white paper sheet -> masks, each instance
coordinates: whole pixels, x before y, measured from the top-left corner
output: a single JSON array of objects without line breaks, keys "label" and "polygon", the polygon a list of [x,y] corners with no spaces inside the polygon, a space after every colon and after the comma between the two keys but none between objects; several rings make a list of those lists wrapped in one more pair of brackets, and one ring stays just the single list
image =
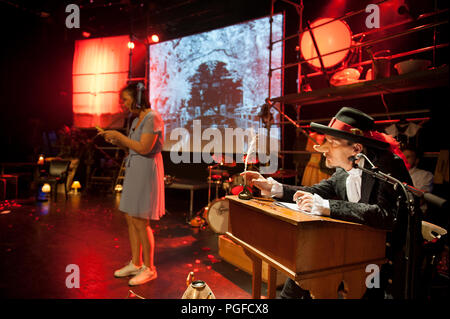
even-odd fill
[{"label": "white paper sheet", "polygon": [[274,202],[274,204],[283,207],[288,208],[295,211],[301,212],[306,214],[313,215],[317,216],[317,214],[316,214],[302,210],[298,207],[297,203],[283,202],[276,201],[278,202]]}]

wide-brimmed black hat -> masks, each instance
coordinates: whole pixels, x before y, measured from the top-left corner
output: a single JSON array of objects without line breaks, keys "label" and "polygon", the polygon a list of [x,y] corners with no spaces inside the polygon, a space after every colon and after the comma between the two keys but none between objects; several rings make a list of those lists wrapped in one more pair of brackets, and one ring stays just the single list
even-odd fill
[{"label": "wide-brimmed black hat", "polygon": [[363,144],[364,146],[373,147],[381,149],[385,149],[389,148],[389,144],[385,142],[375,138],[374,129],[374,119],[370,116],[356,109],[348,107],[343,107],[330,122],[327,126],[313,122],[310,123],[311,129],[319,133],[336,137]]}]

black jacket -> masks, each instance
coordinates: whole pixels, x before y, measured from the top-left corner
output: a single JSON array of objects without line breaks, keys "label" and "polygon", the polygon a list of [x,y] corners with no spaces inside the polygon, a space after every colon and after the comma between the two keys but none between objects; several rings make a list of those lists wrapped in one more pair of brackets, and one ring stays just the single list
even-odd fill
[{"label": "black jacket", "polygon": [[[375,228],[379,228],[389,230],[393,230],[397,215],[397,198],[399,193],[394,190],[392,185],[377,179],[365,173],[362,174],[361,193],[361,200],[357,203],[349,202],[346,193],[346,181],[348,174],[343,168],[337,168],[336,171],[330,178],[310,187],[283,185],[283,201],[291,201],[294,194],[297,190],[301,190],[316,194],[329,201],[331,218],[349,221],[367,225]],[[396,178],[411,185],[412,183],[409,173],[402,159],[388,151],[382,152],[372,151],[368,158],[384,173],[389,173]],[[370,167],[366,160],[365,167]]]},{"label": "black jacket", "polygon": [[[398,209],[397,203],[400,191],[394,189],[393,185],[375,178],[363,171],[361,189],[361,200],[357,203],[349,202],[346,193],[346,181],[348,174],[344,169],[338,168],[330,178],[310,187],[283,185],[283,201],[291,201],[295,192],[301,190],[316,194],[329,201],[331,218],[363,224],[376,228],[388,230],[386,256],[390,262],[381,268],[381,289],[377,289],[376,296],[383,298],[385,291],[397,298],[402,298],[404,281],[403,275],[405,266],[404,261],[403,248],[405,243],[407,224],[407,213],[405,209]],[[368,157],[382,172],[390,174],[402,182],[412,185],[411,177],[402,159],[388,151],[369,150],[367,153]],[[415,221],[416,232],[420,233],[420,225]],[[421,234],[416,240],[415,245],[420,245]],[[365,161],[365,167],[369,168],[370,164]]]}]

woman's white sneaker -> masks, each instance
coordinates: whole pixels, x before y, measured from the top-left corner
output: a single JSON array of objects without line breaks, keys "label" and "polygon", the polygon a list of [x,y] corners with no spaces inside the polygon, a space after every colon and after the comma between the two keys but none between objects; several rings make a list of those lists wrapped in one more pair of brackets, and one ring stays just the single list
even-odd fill
[{"label": "woman's white sneaker", "polygon": [[114,276],[119,278],[122,277],[126,277],[131,275],[135,275],[139,273],[139,271],[142,267],[135,266],[131,260],[130,263],[120,269],[115,271],[114,274]]},{"label": "woman's white sneaker", "polygon": [[140,269],[138,273],[129,281],[129,285],[132,286],[140,285],[148,282],[157,278],[157,274],[156,267],[152,270],[144,265],[140,268]]}]

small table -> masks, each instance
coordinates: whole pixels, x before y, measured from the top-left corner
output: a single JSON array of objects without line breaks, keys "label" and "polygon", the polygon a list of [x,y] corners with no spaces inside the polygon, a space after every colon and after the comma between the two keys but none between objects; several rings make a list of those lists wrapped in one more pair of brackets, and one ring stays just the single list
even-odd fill
[{"label": "small table", "polygon": [[0,162],[0,175],[4,175],[5,173],[5,167],[22,167],[26,166],[34,168],[39,165],[38,164],[33,162]]},{"label": "small table", "polygon": [[5,200],[7,197],[6,190],[7,188],[6,186],[9,180],[14,182],[15,190],[15,195],[14,199],[17,200],[18,198],[18,182],[19,176],[15,174],[2,174],[4,175],[0,175],[0,179],[4,182],[4,194]]},{"label": "small table", "polygon": [[30,167],[34,170],[38,165],[37,163],[31,162],[0,162],[0,177],[4,184],[4,196],[6,199],[6,185],[8,181],[14,181],[15,185],[15,199],[19,198],[18,197],[18,189],[19,175],[21,174],[13,173],[6,173],[5,175],[5,167],[11,168],[26,167]]},{"label": "small table", "polygon": [[207,189],[208,187],[208,183],[206,182],[200,182],[192,180],[182,179],[175,179],[174,182],[168,185],[166,183],[165,188],[180,189],[189,190],[190,192],[190,197],[189,218],[190,221],[193,217],[193,209],[194,191],[202,189]]}]

